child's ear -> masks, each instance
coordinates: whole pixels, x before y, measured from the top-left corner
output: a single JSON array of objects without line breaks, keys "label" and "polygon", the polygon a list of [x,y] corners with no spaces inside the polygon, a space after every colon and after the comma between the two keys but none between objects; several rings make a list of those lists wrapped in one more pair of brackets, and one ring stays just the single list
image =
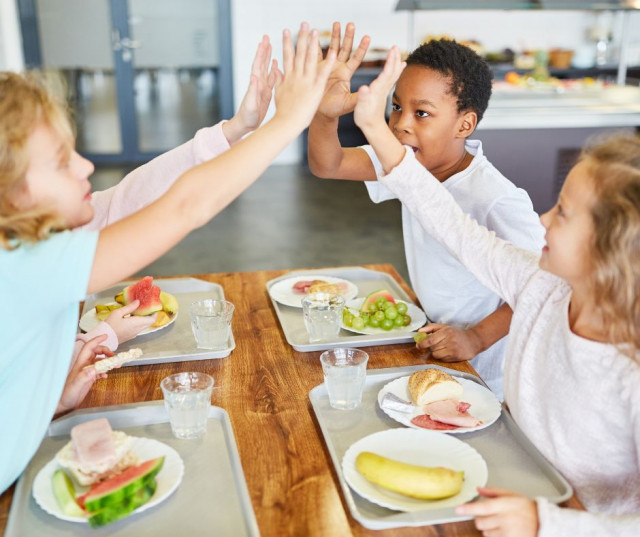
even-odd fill
[{"label": "child's ear", "polygon": [[468,138],[474,131],[477,124],[477,114],[472,111],[467,111],[462,114],[460,118],[458,127],[457,138]]}]

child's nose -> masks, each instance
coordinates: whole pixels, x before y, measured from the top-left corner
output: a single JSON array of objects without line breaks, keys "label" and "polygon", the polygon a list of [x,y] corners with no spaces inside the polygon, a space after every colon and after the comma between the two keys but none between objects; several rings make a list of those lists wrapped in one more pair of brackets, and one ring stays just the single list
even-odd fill
[{"label": "child's nose", "polygon": [[397,132],[402,132],[406,133],[410,132],[411,129],[410,124],[410,118],[409,118],[404,114],[402,114],[395,125],[394,128]]},{"label": "child's nose", "polygon": [[78,179],[82,180],[86,179],[94,172],[95,168],[94,164],[90,161],[83,157],[77,153],[75,153],[76,159],[76,172]]}]

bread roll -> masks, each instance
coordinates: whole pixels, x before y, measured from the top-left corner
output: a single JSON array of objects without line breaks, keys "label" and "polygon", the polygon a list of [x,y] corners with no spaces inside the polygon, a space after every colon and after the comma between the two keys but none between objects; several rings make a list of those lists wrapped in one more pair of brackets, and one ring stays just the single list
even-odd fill
[{"label": "bread roll", "polygon": [[463,386],[450,375],[438,369],[431,368],[418,371],[410,376],[408,383],[408,388],[412,401],[417,405],[421,406],[433,402],[448,399],[458,399],[462,398]]}]

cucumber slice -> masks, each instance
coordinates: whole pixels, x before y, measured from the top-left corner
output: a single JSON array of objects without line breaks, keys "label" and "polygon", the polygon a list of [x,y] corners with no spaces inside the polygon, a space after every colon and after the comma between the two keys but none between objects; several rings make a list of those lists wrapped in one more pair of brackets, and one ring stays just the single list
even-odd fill
[{"label": "cucumber slice", "polygon": [[75,489],[72,481],[68,475],[61,469],[57,469],[52,476],[52,485],[54,496],[60,508],[66,516],[77,517],[81,518],[85,516],[85,512],[77,503],[75,497]]}]

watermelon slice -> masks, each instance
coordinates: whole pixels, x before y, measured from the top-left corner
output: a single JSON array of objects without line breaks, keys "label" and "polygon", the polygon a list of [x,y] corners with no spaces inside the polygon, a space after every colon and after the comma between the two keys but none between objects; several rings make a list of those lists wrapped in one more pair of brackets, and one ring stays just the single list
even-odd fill
[{"label": "watermelon slice", "polygon": [[376,300],[380,297],[384,297],[389,303],[395,304],[396,302],[393,296],[388,290],[384,289],[380,289],[371,293],[366,297],[361,306],[360,311],[363,312],[369,312],[369,304],[375,304]]},{"label": "watermelon slice", "polygon": [[132,314],[142,316],[150,315],[163,309],[162,302],[160,298],[161,291],[159,287],[153,285],[153,277],[147,276],[141,280],[124,288],[122,292],[124,304],[126,305],[136,300],[140,300],[140,305]]},{"label": "watermelon slice", "polygon": [[78,503],[91,513],[95,512],[103,508],[120,505],[126,499],[145,487],[152,481],[161,469],[163,465],[165,456],[147,461],[137,466],[128,468],[121,473],[105,481],[93,486],[89,492],[83,496],[77,498]]},{"label": "watermelon slice", "polygon": [[131,495],[127,497],[119,503],[104,508],[90,514],[88,521],[91,527],[95,528],[103,526],[125,517],[149,501],[155,492],[157,485],[156,479],[152,478],[147,484]]}]

